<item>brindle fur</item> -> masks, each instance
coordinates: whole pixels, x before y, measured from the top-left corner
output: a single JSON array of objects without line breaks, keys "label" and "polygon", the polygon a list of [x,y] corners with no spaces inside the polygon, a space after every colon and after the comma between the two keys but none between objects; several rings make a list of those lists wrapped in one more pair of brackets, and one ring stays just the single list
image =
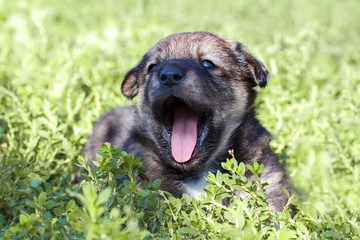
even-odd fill
[{"label": "brindle fur", "polygon": [[[96,153],[104,142],[109,142],[127,152],[142,158],[142,162],[147,168],[147,176],[150,180],[161,179],[161,188],[172,193],[175,197],[181,197],[183,193],[187,193],[191,196],[196,197],[201,193],[203,188],[206,184],[203,178],[209,171],[214,172],[222,169],[221,164],[228,156],[228,150],[233,149],[238,162],[249,164],[256,162],[265,166],[262,176],[262,181],[270,183],[266,188],[266,195],[271,211],[280,212],[288,201],[286,196],[280,189],[280,185],[290,190],[286,174],[269,145],[272,137],[256,118],[253,104],[257,93],[252,89],[257,85],[265,87],[268,77],[268,70],[239,43],[223,39],[215,35],[204,32],[173,34],[160,41],[146,53],[140,63],[128,72],[122,84],[122,93],[129,98],[138,97],[135,106],[115,109],[104,115],[96,125],[85,151],[90,162],[97,160]],[[165,139],[161,114],[165,110],[163,104],[164,99],[170,95],[181,99],[189,106],[199,111],[208,114],[209,130],[206,137],[194,158],[188,162],[181,164],[174,161],[169,150],[169,144]],[[165,86],[159,82],[159,72],[168,66],[175,66],[185,73],[182,83],[172,87]],[[215,69],[205,69],[201,64],[201,60],[211,60],[215,65]],[[149,67],[153,64],[157,64],[156,69],[148,72]],[[250,173],[246,174],[251,178]]]}]

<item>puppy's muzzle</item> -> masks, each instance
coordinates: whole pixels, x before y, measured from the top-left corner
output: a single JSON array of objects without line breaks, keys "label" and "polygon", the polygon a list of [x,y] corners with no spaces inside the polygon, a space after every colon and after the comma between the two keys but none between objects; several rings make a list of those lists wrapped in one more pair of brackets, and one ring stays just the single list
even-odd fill
[{"label": "puppy's muzzle", "polygon": [[170,88],[171,88],[179,84],[183,81],[184,77],[184,73],[178,68],[174,66],[165,66],[160,72],[159,76],[159,80],[161,84]]}]

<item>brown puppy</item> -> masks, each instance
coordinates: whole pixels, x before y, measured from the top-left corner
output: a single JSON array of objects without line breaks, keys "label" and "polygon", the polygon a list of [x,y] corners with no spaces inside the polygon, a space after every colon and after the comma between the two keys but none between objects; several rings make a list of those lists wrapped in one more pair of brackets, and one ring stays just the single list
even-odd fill
[{"label": "brown puppy", "polygon": [[223,170],[220,165],[228,156],[228,150],[233,149],[237,160],[249,164],[256,162],[265,166],[261,181],[270,183],[265,189],[271,211],[280,212],[287,202],[287,196],[280,190],[280,186],[290,189],[285,172],[269,146],[271,135],[263,128],[255,117],[255,112],[252,106],[257,93],[252,89],[257,85],[263,87],[267,84],[268,70],[239,43],[226,40],[207,32],[193,32],[172,35],[160,41],[146,53],[140,63],[128,72],[122,84],[122,93],[130,99],[138,95],[136,106],[114,109],[100,119],[96,125],[85,151],[90,161],[96,161],[96,153],[104,142],[109,142],[127,152],[141,158],[143,163],[147,168],[147,175],[151,181],[158,179],[162,180],[161,188],[172,193],[176,197],[181,197],[184,192],[195,198],[204,193],[203,189],[207,184],[204,179],[209,171],[214,172]]}]

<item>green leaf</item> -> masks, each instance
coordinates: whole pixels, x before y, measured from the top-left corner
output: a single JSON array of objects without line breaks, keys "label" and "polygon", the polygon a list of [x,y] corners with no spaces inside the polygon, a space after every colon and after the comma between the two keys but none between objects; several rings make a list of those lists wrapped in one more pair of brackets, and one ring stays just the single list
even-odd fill
[{"label": "green leaf", "polygon": [[44,218],[48,220],[52,219],[53,216],[51,216],[53,215],[48,212],[44,212],[46,213],[43,215]]},{"label": "green leaf", "polygon": [[85,198],[86,200],[90,201],[95,198],[96,195],[96,191],[94,186],[92,186],[94,185],[87,182],[84,182],[82,186],[82,190]]},{"label": "green leaf", "polygon": [[29,222],[28,217],[23,214],[21,214],[19,218],[20,224],[23,226],[27,225]]},{"label": "green leaf", "polygon": [[264,222],[268,220],[269,216],[264,214],[260,216],[260,221]]},{"label": "green leaf", "polygon": [[39,140],[39,138],[37,137],[35,138],[30,140],[30,141],[27,146],[26,151],[28,153],[29,153],[33,152],[36,147],[37,147]]},{"label": "green leaf", "polygon": [[87,162],[84,157],[85,156],[80,155],[79,157],[78,155],[77,162],[81,165],[82,165]]},{"label": "green leaf", "polygon": [[67,213],[72,211],[74,209],[75,203],[75,199],[74,201],[73,199],[69,201],[66,207],[66,211]]},{"label": "green leaf", "polygon": [[99,195],[97,199],[96,206],[99,206],[107,202],[109,199],[111,195],[111,188],[107,188],[103,190],[102,190]]},{"label": "green leaf", "polygon": [[286,195],[288,199],[290,195],[287,189],[281,186],[280,185],[280,188]]},{"label": "green leaf", "polygon": [[216,174],[216,181],[220,184],[224,183],[223,182],[223,174],[218,170]]},{"label": "green leaf", "polygon": [[261,175],[264,169],[264,165],[262,164],[261,163],[260,168],[258,171],[259,174]]},{"label": "green leaf", "polygon": [[102,152],[97,152],[96,156],[99,158],[106,158],[108,155],[106,153]]},{"label": "green leaf", "polygon": [[60,224],[62,224],[64,226],[68,226],[69,228],[70,225],[68,221],[67,222],[66,218],[59,218],[58,220]]},{"label": "green leaf", "polygon": [[316,211],[313,207],[305,205],[302,208],[302,209],[305,213],[305,214],[311,218],[311,219],[316,220],[318,219],[318,216]]},{"label": "green leaf", "polygon": [[112,204],[113,206],[114,200],[115,198],[113,194],[111,194],[111,196],[107,203],[106,207],[109,208],[111,208]]},{"label": "green leaf", "polygon": [[341,235],[333,231],[325,231],[323,234],[324,237],[327,238],[334,238],[341,237]]},{"label": "green leaf", "polygon": [[246,164],[246,167],[254,174],[255,174],[255,170],[254,170],[253,166],[252,166],[248,164]]},{"label": "green leaf", "polygon": [[45,203],[46,199],[46,194],[47,193],[44,192],[40,193],[40,194],[38,198],[38,201],[39,205],[43,205]]},{"label": "green leaf", "polygon": [[256,173],[259,168],[259,166],[258,162],[254,162],[253,166],[254,168],[254,170]]},{"label": "green leaf", "polygon": [[59,217],[60,216],[62,216],[64,212],[64,209],[61,207],[57,207],[59,208],[54,208],[53,211],[54,214]]},{"label": "green leaf", "polygon": [[279,237],[280,240],[285,240],[292,239],[297,237],[297,234],[293,231],[289,229],[285,228],[281,228],[283,229],[280,229],[279,234],[280,232]]},{"label": "green leaf", "polygon": [[36,205],[34,201],[30,200],[26,200],[26,206],[27,206],[31,208],[36,208]]},{"label": "green leaf", "polygon": [[17,233],[21,231],[21,229],[20,225],[16,225],[11,227],[10,228],[9,230],[14,233]]},{"label": "green leaf", "polygon": [[186,234],[196,234],[197,232],[197,231],[191,228],[187,227],[183,227],[181,228],[180,228],[179,232],[181,232],[179,233],[183,235]]},{"label": "green leaf", "polygon": [[53,208],[57,206],[59,206],[63,204],[62,202],[57,202],[53,200],[49,200],[47,201],[43,204],[45,208],[49,209]]},{"label": "green leaf", "polygon": [[31,187],[36,188],[42,183],[42,179],[40,177],[36,177],[32,179],[31,178],[30,185]]},{"label": "green leaf", "polygon": [[28,192],[28,190],[24,189],[16,189],[16,191],[21,192]]},{"label": "green leaf", "polygon": [[224,218],[228,220],[230,222],[234,223],[235,221],[235,219],[233,215],[228,211],[224,212]]},{"label": "green leaf", "polygon": [[302,222],[299,221],[295,222],[295,226],[299,231],[303,233],[307,233],[308,231],[307,227],[302,223]]},{"label": "green leaf", "polygon": [[156,179],[153,183],[152,186],[157,189],[159,188],[161,184],[161,180],[160,179]]}]

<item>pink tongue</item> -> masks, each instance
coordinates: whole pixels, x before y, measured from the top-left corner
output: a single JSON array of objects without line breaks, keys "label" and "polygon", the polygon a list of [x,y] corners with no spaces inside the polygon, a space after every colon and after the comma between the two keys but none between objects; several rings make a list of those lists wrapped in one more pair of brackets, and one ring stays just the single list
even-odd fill
[{"label": "pink tongue", "polygon": [[174,121],[173,125],[171,142],[172,154],[176,162],[181,163],[188,161],[191,157],[196,145],[197,139],[197,123],[199,118],[199,114],[195,112],[184,106],[177,108],[174,112]]}]

